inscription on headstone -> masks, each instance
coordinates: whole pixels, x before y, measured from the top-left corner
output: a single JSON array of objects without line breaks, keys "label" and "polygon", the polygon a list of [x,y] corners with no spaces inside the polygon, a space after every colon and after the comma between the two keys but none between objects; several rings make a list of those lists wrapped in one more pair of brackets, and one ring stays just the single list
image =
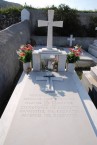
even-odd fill
[{"label": "inscription on headstone", "polygon": [[43,96],[37,95],[34,96],[30,95],[31,96],[27,97],[24,98],[22,106],[20,108],[20,112],[23,117],[64,117],[68,118],[69,117],[73,117],[75,118],[80,116],[80,109],[77,104],[78,103],[74,103],[77,102],[73,100],[76,100],[76,97],[66,97],[64,101],[64,96],[63,98],[59,98],[59,100],[57,97],[56,101],[53,97],[53,99],[50,97],[48,98],[42,95]]}]

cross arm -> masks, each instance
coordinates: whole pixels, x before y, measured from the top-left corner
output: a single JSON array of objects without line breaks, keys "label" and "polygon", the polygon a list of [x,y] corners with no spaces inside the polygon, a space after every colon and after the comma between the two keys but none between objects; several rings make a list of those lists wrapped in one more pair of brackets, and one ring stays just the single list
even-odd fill
[{"label": "cross arm", "polygon": [[47,21],[42,20],[38,20],[38,27],[41,27],[48,26],[48,25]]},{"label": "cross arm", "polygon": [[54,81],[62,81],[65,80],[61,77],[52,77],[51,79]]},{"label": "cross arm", "polygon": [[36,80],[37,81],[47,81],[48,78],[39,76],[39,78],[37,75]]},{"label": "cross arm", "polygon": [[54,21],[53,24],[53,26],[58,27],[63,27],[63,21]]}]

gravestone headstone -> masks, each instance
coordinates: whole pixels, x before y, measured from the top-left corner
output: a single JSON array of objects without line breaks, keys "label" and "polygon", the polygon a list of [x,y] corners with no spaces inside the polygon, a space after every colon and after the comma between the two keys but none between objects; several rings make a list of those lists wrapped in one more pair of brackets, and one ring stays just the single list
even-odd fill
[{"label": "gravestone headstone", "polygon": [[71,47],[73,43],[74,40],[75,42],[75,38],[73,38],[73,35],[70,35],[70,38],[67,38],[68,42],[69,40],[70,42],[69,46]]},{"label": "gravestone headstone", "polygon": [[52,49],[53,45],[53,27],[62,27],[63,25],[63,21],[53,21],[54,15],[54,10],[48,10],[48,21],[38,20],[38,27],[42,27],[47,26],[48,27],[47,38],[47,47],[48,49]]},{"label": "gravestone headstone", "polygon": [[[38,50],[36,50],[33,52],[33,56],[35,55],[35,56],[37,55],[39,61],[40,58],[40,62],[38,61],[39,62],[35,61],[35,58],[37,57],[33,57],[33,63],[34,63],[33,70],[36,71],[40,71],[40,65],[41,59],[41,55],[43,55],[43,54],[47,56],[48,55],[57,55],[58,57],[58,61],[59,59],[58,64],[58,71],[65,71],[66,54],[66,53],[61,51],[56,48],[53,48],[53,26],[58,27],[62,27],[63,23],[63,21],[53,21],[54,14],[54,10],[48,10],[48,21],[38,20],[38,27],[42,27],[46,26],[48,27],[47,42],[47,48],[43,48]],[[38,68],[36,67],[39,66]],[[50,64],[50,60],[49,63]],[[50,66],[52,65],[48,65]]]},{"label": "gravestone headstone", "polygon": [[21,12],[21,21],[29,20],[30,18],[30,13],[27,9],[23,9]]}]

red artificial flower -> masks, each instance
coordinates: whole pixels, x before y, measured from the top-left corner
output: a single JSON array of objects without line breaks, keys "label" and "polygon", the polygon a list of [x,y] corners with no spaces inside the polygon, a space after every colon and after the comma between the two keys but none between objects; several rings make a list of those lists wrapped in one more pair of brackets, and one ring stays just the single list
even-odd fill
[{"label": "red artificial flower", "polygon": [[33,48],[29,43],[27,46],[28,50],[32,50]]},{"label": "red artificial flower", "polygon": [[73,48],[69,48],[69,49],[71,52]]},{"label": "red artificial flower", "polygon": [[21,47],[20,50],[25,51],[27,47],[25,46],[23,47]]},{"label": "red artificial flower", "polygon": [[79,56],[80,55],[77,51],[75,54],[75,56]]},{"label": "red artificial flower", "polygon": [[25,54],[26,53],[22,52],[18,55],[21,57],[25,56]]},{"label": "red artificial flower", "polygon": [[31,48],[27,47],[26,48],[27,51],[31,50]]}]

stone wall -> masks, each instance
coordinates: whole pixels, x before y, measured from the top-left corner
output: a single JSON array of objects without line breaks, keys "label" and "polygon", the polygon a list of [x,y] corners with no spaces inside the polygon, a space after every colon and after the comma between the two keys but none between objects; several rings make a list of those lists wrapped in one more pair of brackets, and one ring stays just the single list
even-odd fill
[{"label": "stone wall", "polygon": [[6,92],[7,89],[11,86],[16,75],[19,69],[19,62],[18,57],[16,53],[16,49],[17,51],[20,47],[20,45],[25,44],[28,40],[29,42],[30,36],[30,26],[28,21],[24,21],[19,23],[18,23],[11,26],[4,30],[0,31],[0,99],[4,92]]},{"label": "stone wall", "polygon": [[[48,19],[47,12],[46,10],[29,10],[31,15],[30,18],[32,28],[32,32],[33,32],[34,28],[38,27],[38,20],[47,20]],[[81,25],[85,25],[88,26],[90,22],[90,18],[93,17],[97,17],[97,13],[95,12],[96,13],[90,12],[91,13],[82,12],[78,12],[79,18],[81,22]]]},{"label": "stone wall", "polygon": [[30,16],[31,28],[32,34],[34,30],[34,29],[38,27],[38,20],[48,20],[47,13],[47,11],[45,10],[29,10],[30,12]]},{"label": "stone wall", "polygon": [[[73,41],[73,45],[77,45],[75,44],[81,45],[83,49],[87,50],[90,44],[94,43],[92,42],[97,38],[83,37],[75,37],[75,41]],[[54,37],[53,40],[53,46],[58,46],[69,47],[70,42],[68,41],[67,40],[68,37]],[[45,36],[32,36],[32,40],[33,38],[36,42],[36,45],[46,45],[47,41],[47,37]]]},{"label": "stone wall", "polygon": [[82,25],[90,26],[89,25],[91,16],[92,17],[97,17],[97,12],[93,13],[93,12],[86,13],[84,12],[80,12],[79,14],[78,12],[79,18],[80,20]]}]

